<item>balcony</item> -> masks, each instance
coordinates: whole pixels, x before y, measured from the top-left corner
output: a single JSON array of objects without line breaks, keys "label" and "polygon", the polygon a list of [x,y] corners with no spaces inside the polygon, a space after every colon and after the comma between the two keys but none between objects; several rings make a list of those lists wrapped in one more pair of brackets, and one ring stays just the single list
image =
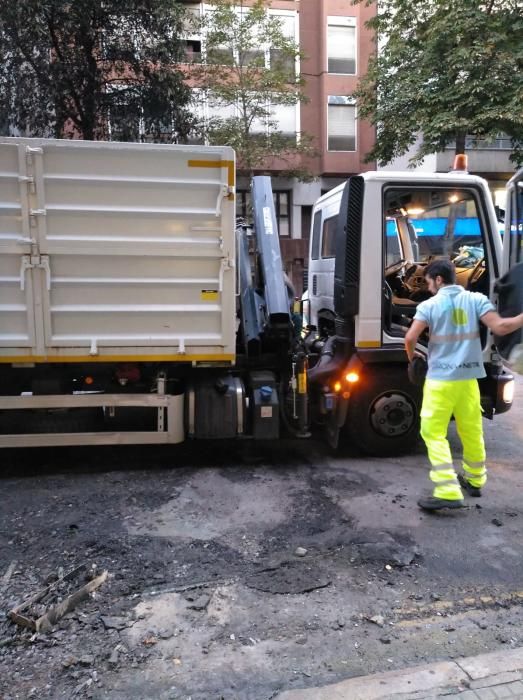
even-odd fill
[{"label": "balcony", "polygon": [[[512,152],[511,139],[504,134],[500,134],[496,139],[492,140],[479,139],[472,136],[466,138],[466,152],[468,156],[468,163],[469,171],[491,177],[496,174],[506,178],[512,175],[516,168],[509,158]],[[436,171],[445,172],[452,168],[454,158],[455,144],[451,142],[443,152],[436,154]]]}]

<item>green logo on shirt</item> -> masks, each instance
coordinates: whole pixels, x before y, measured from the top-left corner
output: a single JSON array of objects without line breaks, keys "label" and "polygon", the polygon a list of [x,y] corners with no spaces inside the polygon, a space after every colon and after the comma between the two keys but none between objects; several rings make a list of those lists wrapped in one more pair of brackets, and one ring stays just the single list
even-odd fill
[{"label": "green logo on shirt", "polygon": [[463,309],[457,308],[452,309],[452,321],[454,325],[461,326],[467,325],[468,321],[468,317],[466,311]]}]

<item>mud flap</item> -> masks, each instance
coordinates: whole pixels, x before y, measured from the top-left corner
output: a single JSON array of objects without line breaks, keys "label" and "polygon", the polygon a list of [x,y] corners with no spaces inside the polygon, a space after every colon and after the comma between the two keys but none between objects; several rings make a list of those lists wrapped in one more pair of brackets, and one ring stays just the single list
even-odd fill
[{"label": "mud flap", "polygon": [[346,421],[349,401],[351,397],[336,396],[335,399],[336,403],[333,409],[328,416],[325,426],[326,437],[327,443],[333,450],[337,449],[339,443],[340,431]]}]

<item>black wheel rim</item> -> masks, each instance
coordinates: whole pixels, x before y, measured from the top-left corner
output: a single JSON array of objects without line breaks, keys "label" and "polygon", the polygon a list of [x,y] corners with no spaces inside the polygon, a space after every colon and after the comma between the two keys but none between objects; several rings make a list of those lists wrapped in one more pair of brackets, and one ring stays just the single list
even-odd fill
[{"label": "black wheel rim", "polygon": [[392,438],[402,437],[411,431],[416,422],[416,406],[410,395],[397,391],[379,395],[372,404],[370,410],[370,422],[374,431],[383,437]]}]

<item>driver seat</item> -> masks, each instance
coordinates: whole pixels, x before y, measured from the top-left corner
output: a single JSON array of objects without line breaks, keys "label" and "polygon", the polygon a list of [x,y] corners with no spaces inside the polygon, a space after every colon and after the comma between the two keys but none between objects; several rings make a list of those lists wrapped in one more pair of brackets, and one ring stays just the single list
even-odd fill
[{"label": "driver seat", "polygon": [[402,298],[397,296],[393,294],[391,301],[391,310],[393,314],[405,315],[409,317],[413,317],[414,316],[419,302],[412,300],[408,298]]},{"label": "driver seat", "polygon": [[385,281],[383,291],[385,303],[385,311],[388,327],[392,327],[393,321],[403,327],[408,328],[417,308],[417,302],[411,300],[407,298],[402,298],[394,295],[389,284]]}]

